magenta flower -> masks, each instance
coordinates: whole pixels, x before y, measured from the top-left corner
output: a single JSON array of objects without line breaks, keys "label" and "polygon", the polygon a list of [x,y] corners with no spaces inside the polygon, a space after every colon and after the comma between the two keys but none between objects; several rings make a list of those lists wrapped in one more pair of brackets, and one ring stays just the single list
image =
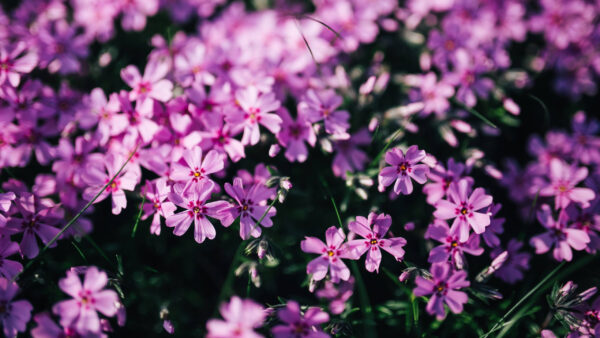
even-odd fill
[{"label": "magenta flower", "polygon": [[[40,250],[35,236],[39,237],[43,244],[47,245],[60,231],[55,226],[59,224],[62,217],[61,213],[55,208],[42,204],[38,198],[32,194],[23,191],[20,197],[16,202],[17,209],[20,211],[21,217],[15,216],[11,217],[5,228],[0,228],[0,232],[11,235],[17,233],[24,233],[20,245],[21,252],[28,258],[36,257]],[[57,243],[53,243],[51,247],[54,247]]]},{"label": "magenta flower", "polygon": [[339,139],[334,143],[333,148],[336,152],[332,164],[332,169],[335,175],[339,177],[346,178],[348,172],[352,173],[358,171],[362,171],[369,159],[366,153],[358,147],[371,144],[371,136],[367,129],[365,128],[359,130],[346,139]]},{"label": "magenta flower", "polygon": [[[268,199],[273,198],[276,189],[268,188],[262,184],[255,184],[245,191],[241,178],[235,177],[233,184],[225,183],[224,188],[227,193],[234,199],[234,203],[231,203],[229,207],[224,208],[221,213],[221,217],[222,224],[226,227],[230,226],[234,220],[240,217],[240,237],[245,240],[251,236],[256,238],[260,236],[261,232],[260,226],[266,227],[270,227],[274,224],[271,219],[276,213],[275,207],[270,208],[266,205]],[[261,222],[258,224],[256,223],[264,216]]]},{"label": "magenta flower", "polygon": [[193,221],[194,223],[194,238],[197,243],[202,243],[206,238],[211,239],[215,238],[216,232],[214,227],[207,217],[220,218],[220,214],[221,210],[227,207],[228,203],[224,201],[218,201],[206,203],[214,189],[215,185],[212,181],[206,181],[201,184],[196,186],[182,195],[175,193],[168,194],[170,200],[176,205],[187,210],[171,215],[166,218],[166,226],[175,228],[173,232],[176,236],[182,236],[188,229]]},{"label": "magenta flower", "polygon": [[151,182],[147,180],[145,193],[146,195],[146,202],[143,207],[143,214],[141,218],[143,220],[147,219],[151,214],[153,216],[150,228],[150,233],[157,235],[160,235],[161,231],[161,217],[167,218],[173,215],[177,207],[171,202],[167,200],[168,195],[171,191],[170,187],[167,184],[166,178],[162,177]]},{"label": "magenta flower", "polygon": [[350,251],[346,243],[344,243],[345,237],[344,230],[331,226],[326,231],[326,244],[316,237],[306,237],[301,243],[302,251],[321,255],[309,262],[307,266],[307,274],[312,274],[312,279],[316,281],[322,280],[327,274],[329,269],[331,281],[337,283],[341,280],[347,281],[350,277],[350,271],[341,259],[357,259]]},{"label": "magenta flower", "polygon": [[579,159],[583,164],[600,163],[600,137],[597,136],[600,129],[600,125],[599,121],[595,119],[587,118],[585,113],[582,111],[578,111],[573,117],[572,123],[573,137],[572,154],[573,158]]},{"label": "magenta flower", "polygon": [[320,325],[329,321],[329,315],[317,307],[310,307],[302,314],[298,303],[294,301],[288,301],[285,308],[280,309],[277,313],[280,320],[287,324],[285,325],[277,325],[272,328],[271,332],[275,338],[299,338],[303,337],[312,338],[326,338],[330,336],[320,330]]},{"label": "magenta flower", "polygon": [[496,247],[500,245],[501,241],[498,235],[503,233],[504,231],[503,225],[505,221],[505,218],[495,217],[502,207],[502,204],[491,204],[488,208],[488,213],[491,217],[489,226],[486,229],[482,236],[486,244],[490,247]]},{"label": "magenta flower", "polygon": [[146,66],[143,77],[139,72],[136,66],[130,65],[121,70],[121,77],[132,89],[129,94],[129,99],[132,101],[143,101],[147,98],[151,98],[163,102],[168,101],[172,96],[173,85],[171,81],[164,79],[169,70],[169,65],[163,61],[150,61]]},{"label": "magenta flower", "polygon": [[316,140],[316,135],[310,123],[300,114],[295,121],[293,120],[286,108],[282,108],[277,112],[283,121],[281,129],[277,134],[278,141],[286,148],[285,157],[291,162],[297,161],[299,162],[303,162],[307,159],[308,151],[305,142],[314,147]]},{"label": "magenta flower", "polygon": [[432,295],[428,302],[426,309],[429,314],[435,314],[438,320],[444,319],[446,315],[444,304],[448,305],[449,309],[454,313],[459,313],[463,311],[463,305],[468,301],[468,297],[466,293],[458,290],[469,286],[470,282],[466,279],[467,275],[464,270],[457,271],[453,271],[452,267],[450,263],[441,263],[439,264],[433,264],[431,268],[432,280],[426,279],[420,276],[416,276],[416,287],[413,291],[415,296],[419,296]]},{"label": "magenta flower", "polygon": [[447,262],[449,258],[457,269],[462,269],[465,264],[465,253],[476,256],[481,255],[484,251],[484,249],[480,247],[480,239],[478,235],[472,233],[466,242],[461,242],[458,240],[458,236],[450,234],[450,229],[445,221],[439,220],[435,220],[434,223],[430,224],[425,235],[425,238],[430,238],[442,243],[442,244],[430,250],[429,255],[428,262],[433,263],[443,263]]},{"label": "magenta flower", "polygon": [[25,42],[21,41],[13,48],[11,52],[7,52],[4,47],[0,47],[0,86],[3,85],[6,80],[14,87],[18,86],[20,82],[21,74],[25,74],[29,73],[34,69],[38,62],[38,56],[34,53],[30,52],[22,55],[28,46]]},{"label": "magenta flower", "polygon": [[86,269],[83,285],[78,275],[74,270],[67,271],[67,276],[59,281],[59,286],[62,291],[73,297],[73,299],[62,301],[53,306],[53,312],[61,317],[60,324],[64,327],[72,327],[76,329],[79,334],[96,333],[100,332],[100,321],[97,311],[108,317],[116,315],[118,310],[121,305],[116,292],[112,290],[105,290],[104,288],[108,281],[106,273],[92,266]]},{"label": "magenta flower", "polygon": [[0,278],[0,306],[0,318],[5,336],[12,338],[17,336],[17,332],[25,332],[27,323],[28,323],[31,317],[32,306],[28,301],[24,300],[12,301],[19,289],[18,285],[14,282],[10,282],[4,278]]},{"label": "magenta flower", "polygon": [[350,114],[346,111],[336,110],[343,102],[343,98],[336,94],[334,90],[330,90],[316,91],[309,89],[304,96],[298,105],[298,112],[306,117],[307,120],[314,123],[324,120],[325,130],[328,134],[336,135],[342,138],[349,138],[347,131],[350,126],[348,121]]},{"label": "magenta flower", "polygon": [[575,186],[589,175],[587,167],[577,167],[575,164],[570,166],[560,159],[551,159],[549,166],[549,174],[550,182],[539,190],[539,196],[555,196],[555,209],[560,209],[565,208],[572,202],[578,203],[584,208],[588,207],[590,203],[595,197],[594,191],[588,188],[579,188]]},{"label": "magenta flower", "polygon": [[102,170],[99,166],[93,165],[88,165],[82,176],[84,182],[90,186],[84,190],[83,195],[84,199],[91,200],[102,189],[104,189],[98,198],[94,203],[98,203],[106,198],[110,195],[112,196],[112,213],[116,215],[120,214],[121,210],[127,206],[127,201],[124,190],[133,191],[140,178],[132,171],[124,169],[113,181],[110,185],[105,188],[104,187],[115,175],[126,160],[124,157],[110,153],[105,158],[105,163],[106,171]]},{"label": "magenta flower", "polygon": [[236,91],[235,97],[240,109],[236,109],[229,112],[226,116],[226,122],[244,126],[244,132],[242,136],[242,143],[245,145],[249,144],[254,145],[258,143],[260,136],[259,123],[275,134],[279,132],[282,120],[278,115],[269,112],[275,111],[280,107],[280,103],[275,97],[275,93],[267,93],[261,94],[256,87],[252,86]]},{"label": "magenta flower", "polygon": [[482,234],[490,223],[490,216],[486,213],[479,212],[479,210],[489,206],[492,202],[492,197],[485,194],[484,188],[477,188],[468,196],[471,189],[469,180],[462,179],[457,183],[452,183],[448,191],[448,200],[441,200],[436,203],[435,207],[437,208],[434,214],[435,217],[443,220],[454,219],[453,223],[450,230],[450,234],[454,235],[459,234],[459,242],[466,242],[469,237],[469,229],[471,226],[476,234]]},{"label": "magenta flower", "polygon": [[541,209],[537,214],[538,221],[548,230],[546,233],[532,237],[530,241],[530,245],[536,248],[536,254],[542,254],[547,252],[553,247],[553,256],[558,262],[563,260],[572,261],[572,248],[579,251],[586,249],[587,245],[590,241],[588,234],[583,230],[568,227],[569,217],[564,209],[560,212],[557,221],[553,218],[551,209],[548,205],[544,204]]},{"label": "magenta flower", "polygon": [[406,241],[403,237],[384,238],[390,228],[392,221],[390,216],[385,214],[378,214],[371,212],[366,219],[361,216],[357,216],[355,221],[350,222],[348,225],[349,230],[364,238],[348,241],[347,245],[353,256],[353,259],[357,259],[366,252],[367,256],[365,262],[366,269],[370,272],[377,271],[377,273],[382,257],[380,248],[392,254],[397,261],[403,260],[405,251],[401,248],[406,245]]},{"label": "magenta flower", "polygon": [[214,149],[206,153],[206,157],[202,158],[203,153],[201,148],[197,146],[185,151],[182,158],[186,165],[182,165],[179,161],[172,164],[172,170],[170,176],[172,180],[179,182],[186,182],[183,191],[187,191],[188,189],[202,184],[207,181],[211,181],[207,175],[221,171],[224,167],[224,160],[222,155]]},{"label": "magenta flower", "polygon": [[249,299],[241,299],[237,296],[233,296],[229,303],[223,303],[219,309],[224,320],[214,319],[209,320],[206,324],[208,331],[207,338],[229,338],[233,337],[248,338],[260,338],[264,336],[257,334],[254,330],[262,326],[267,314],[262,306]]},{"label": "magenta flower", "polygon": [[182,142],[187,146],[201,144],[204,149],[213,149],[227,154],[232,161],[236,162],[245,157],[245,152],[244,145],[238,140],[233,137],[240,133],[243,127],[223,122],[223,118],[219,117],[214,121],[210,121],[205,131],[192,131]]},{"label": "magenta flower", "polygon": [[411,194],[413,190],[413,186],[411,178],[423,185],[427,180],[427,175],[430,169],[424,164],[418,164],[424,160],[427,155],[424,150],[419,150],[417,146],[413,145],[408,148],[405,156],[403,152],[400,148],[394,148],[386,152],[385,157],[385,161],[392,166],[385,167],[381,170],[378,177],[379,183],[379,190],[382,191],[388,186],[395,182],[394,187],[394,191],[397,195],[402,194],[406,195]]}]

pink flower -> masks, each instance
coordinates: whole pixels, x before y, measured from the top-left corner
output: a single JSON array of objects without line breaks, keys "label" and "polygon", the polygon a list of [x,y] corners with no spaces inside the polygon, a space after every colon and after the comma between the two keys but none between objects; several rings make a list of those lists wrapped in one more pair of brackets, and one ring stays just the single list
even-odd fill
[{"label": "pink flower", "polygon": [[307,274],[312,274],[313,280],[318,281],[324,279],[329,269],[331,281],[337,283],[341,280],[347,281],[350,277],[350,271],[341,259],[355,259],[355,257],[350,251],[346,243],[344,243],[345,235],[342,229],[332,226],[326,230],[326,244],[316,237],[305,237],[301,244],[302,251],[309,253],[315,253],[321,255],[308,263],[307,268]]},{"label": "pink flower", "polygon": [[263,336],[256,333],[254,330],[262,326],[267,314],[262,306],[249,299],[241,299],[237,296],[233,296],[229,303],[225,303],[221,305],[219,310],[224,320],[214,319],[209,320],[206,324],[208,332],[207,338],[229,338],[233,337],[248,338],[259,338]]},{"label": "pink flower", "polygon": [[[241,178],[237,177],[233,180],[233,185],[225,183],[224,188],[227,193],[236,201],[229,206],[221,211],[222,223],[225,227],[230,226],[237,217],[240,217],[240,237],[245,240],[252,236],[256,238],[260,236],[261,232],[260,225],[264,227],[270,227],[274,224],[271,219],[276,213],[275,207],[270,208],[266,205],[267,199],[273,198],[276,189],[270,189],[262,184],[255,184],[245,191]],[[259,225],[255,224],[264,216]]]},{"label": "pink flower", "polygon": [[19,289],[18,285],[14,282],[10,282],[4,278],[0,278],[0,306],[0,318],[5,336],[8,337],[13,338],[17,336],[17,332],[25,332],[27,323],[28,323],[31,317],[32,306],[27,300],[12,301]]},{"label": "pink flower", "polygon": [[201,147],[197,146],[185,151],[182,158],[186,165],[182,165],[179,161],[172,164],[171,179],[177,182],[186,182],[183,191],[189,190],[189,188],[197,186],[211,180],[207,175],[221,171],[224,167],[224,160],[222,155],[215,150],[209,151],[203,159],[202,157],[203,153]]},{"label": "pink flower", "polygon": [[477,212],[488,206],[492,203],[492,197],[485,194],[484,188],[477,188],[468,196],[471,189],[469,181],[465,179],[461,179],[458,183],[452,183],[448,191],[448,200],[441,200],[436,203],[435,207],[437,208],[433,215],[441,220],[454,219],[450,232],[451,235],[459,234],[459,241],[464,242],[468,240],[469,236],[469,229],[471,226],[476,234],[482,234],[490,223],[490,217],[487,213]]},{"label": "pink flower", "polygon": [[152,120],[152,118],[154,111],[154,100],[144,100],[140,99],[135,102],[135,109],[128,98],[128,94],[126,91],[122,91],[119,95],[119,99],[121,111],[124,113],[128,120],[128,127],[125,132],[129,135],[131,135],[137,139],[141,139],[143,145],[152,141],[159,128],[158,124]]},{"label": "pink flower", "polygon": [[215,183],[211,181],[204,181],[202,184],[195,186],[182,195],[175,193],[169,193],[169,199],[175,204],[187,210],[171,215],[166,218],[166,226],[175,228],[173,232],[176,236],[181,236],[188,230],[193,220],[194,224],[194,238],[197,243],[202,243],[206,238],[211,239],[215,238],[216,232],[214,227],[207,217],[219,218],[221,210],[227,207],[228,203],[224,201],[218,201],[206,203],[214,189]]},{"label": "pink flower", "polygon": [[464,266],[465,258],[465,253],[477,256],[481,255],[484,251],[484,249],[480,247],[480,239],[478,235],[472,233],[466,242],[459,242],[457,235],[450,235],[450,229],[445,221],[439,220],[435,220],[434,223],[430,224],[425,235],[425,238],[431,238],[443,244],[430,250],[429,255],[428,262],[433,263],[445,263],[450,258],[455,267],[461,270]]},{"label": "pink flower", "polygon": [[143,208],[144,213],[141,218],[143,220],[147,219],[150,215],[153,215],[152,222],[150,228],[150,232],[156,235],[160,235],[161,231],[161,217],[167,218],[173,215],[176,207],[171,201],[166,200],[171,190],[169,186],[167,186],[167,178],[162,177],[153,181],[147,181],[145,190],[146,198],[146,202]]},{"label": "pink flower", "polygon": [[271,332],[275,338],[299,338],[303,337],[312,338],[325,338],[330,336],[320,330],[320,325],[329,321],[329,315],[317,307],[311,307],[306,310],[304,314],[301,313],[299,304],[294,301],[288,301],[285,308],[280,309],[277,314],[280,320],[288,325],[277,325],[272,328]]},{"label": "pink flower", "polygon": [[143,101],[147,98],[152,98],[158,101],[165,102],[169,100],[172,96],[173,85],[171,81],[164,79],[164,78],[169,70],[168,64],[162,61],[150,61],[146,66],[143,77],[139,72],[136,66],[130,65],[121,70],[121,77],[132,89],[129,95],[129,99],[132,101],[138,100]]},{"label": "pink flower", "polygon": [[588,207],[590,203],[595,197],[594,191],[588,188],[579,188],[575,186],[587,177],[589,170],[585,167],[577,167],[575,164],[570,166],[562,160],[554,158],[550,161],[549,168],[549,174],[550,182],[539,190],[539,196],[555,196],[555,209],[560,209],[565,208],[572,202],[578,203],[584,208]]},{"label": "pink flower", "polygon": [[325,129],[327,133],[339,136],[341,138],[349,138],[347,131],[350,126],[348,122],[350,115],[347,111],[335,110],[341,105],[343,101],[342,97],[336,94],[334,90],[315,91],[310,88],[303,97],[298,106],[298,112],[306,117],[309,122],[318,122],[323,120],[325,125]]},{"label": "pink flower", "polygon": [[282,146],[286,147],[285,156],[290,162],[298,161],[299,162],[303,162],[307,159],[308,151],[305,142],[314,147],[316,140],[316,135],[310,123],[304,119],[303,115],[299,115],[295,122],[292,118],[286,108],[281,108],[278,112],[283,121],[281,129],[277,134],[277,138]]},{"label": "pink flower", "polygon": [[384,167],[380,172],[378,177],[379,181],[379,190],[382,191],[388,186],[395,182],[394,187],[394,191],[397,195],[402,194],[407,195],[412,193],[413,189],[412,179],[421,184],[426,183],[429,170],[426,164],[417,164],[424,160],[427,155],[424,150],[419,150],[417,146],[413,145],[408,148],[405,156],[403,152],[400,148],[394,148],[386,152],[385,157],[385,161],[392,166]]},{"label": "pink flower", "polygon": [[280,103],[275,97],[275,93],[270,93],[260,94],[257,88],[253,86],[246,87],[248,88],[238,90],[235,95],[236,100],[241,110],[237,109],[230,112],[225,116],[228,123],[243,125],[244,131],[241,142],[245,145],[249,144],[254,145],[258,143],[260,136],[259,123],[275,134],[279,132],[282,119],[276,114],[268,113],[276,110],[280,107]]},{"label": "pink flower", "polygon": [[98,198],[94,203],[98,203],[110,195],[112,196],[112,213],[116,215],[120,214],[121,210],[127,206],[127,202],[124,190],[133,191],[140,178],[131,171],[125,169],[115,178],[111,184],[105,188],[104,187],[115,175],[126,160],[124,157],[110,153],[106,156],[104,165],[106,166],[107,173],[98,166],[92,165],[88,165],[82,176],[83,180],[90,186],[83,191],[83,196],[86,200],[90,200],[102,189],[104,189]]},{"label": "pink flower", "polygon": [[436,75],[431,72],[422,76],[420,83],[420,100],[424,103],[423,114],[428,115],[435,112],[438,115],[442,115],[446,113],[450,107],[448,99],[454,95],[454,87],[444,81],[437,82]]},{"label": "pink flower", "polygon": [[[531,255],[526,252],[519,252],[523,245],[523,243],[512,238],[508,243],[506,249],[508,256],[506,260],[495,273],[495,275],[506,283],[513,284],[522,279],[523,279],[523,272],[530,270],[529,262]],[[491,253],[491,257],[494,258],[498,257],[504,250],[497,246]]]},{"label": "pink flower", "polygon": [[553,218],[551,209],[548,205],[544,204],[538,212],[537,217],[539,221],[544,227],[548,229],[548,232],[532,237],[529,244],[536,248],[536,254],[542,254],[548,252],[553,246],[553,257],[558,261],[566,260],[571,261],[573,256],[571,248],[579,251],[585,249],[590,241],[588,234],[583,230],[568,227],[569,216],[564,209],[560,211],[557,221]]},{"label": "pink flower", "polygon": [[430,280],[417,275],[415,280],[417,287],[413,290],[414,296],[419,296],[432,295],[428,302],[426,309],[429,314],[435,314],[438,320],[445,318],[446,314],[444,304],[448,305],[449,309],[454,313],[459,313],[463,311],[463,306],[468,300],[467,294],[457,289],[468,287],[471,284],[466,279],[467,275],[464,270],[457,271],[453,271],[450,263],[441,263],[439,264],[433,264],[431,268],[432,279]]},{"label": "pink flower", "polygon": [[116,292],[112,290],[107,290],[103,289],[106,285],[108,280],[106,273],[92,266],[86,269],[83,285],[75,270],[71,270],[67,271],[67,276],[59,281],[59,286],[62,291],[73,297],[73,299],[62,301],[53,306],[53,312],[61,317],[60,324],[64,327],[74,327],[79,334],[98,333],[100,330],[100,321],[97,311],[108,317],[111,317],[117,314],[118,309],[121,305]]},{"label": "pink flower", "polygon": [[361,216],[357,216],[355,221],[350,222],[348,226],[349,230],[364,238],[348,241],[347,246],[356,260],[366,252],[367,254],[365,264],[366,268],[369,272],[378,271],[381,260],[381,248],[393,255],[396,260],[400,261],[404,256],[405,251],[401,248],[406,245],[406,241],[403,237],[384,238],[390,228],[392,221],[390,216],[385,214],[377,214],[372,212],[365,218]]},{"label": "pink flower", "polygon": [[0,48],[0,86],[3,85],[6,80],[14,87],[18,86],[20,82],[21,74],[25,74],[29,73],[34,69],[38,62],[38,56],[34,53],[30,52],[22,55],[28,45],[22,41],[17,43],[10,53],[5,50],[4,46]]}]

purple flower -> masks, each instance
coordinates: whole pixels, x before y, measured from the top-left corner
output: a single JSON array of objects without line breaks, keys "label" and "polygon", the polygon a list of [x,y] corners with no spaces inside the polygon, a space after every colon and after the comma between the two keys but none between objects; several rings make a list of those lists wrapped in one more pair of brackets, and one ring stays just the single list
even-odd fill
[{"label": "purple flower", "polygon": [[97,311],[108,317],[116,315],[118,310],[121,305],[116,292],[112,290],[105,290],[104,288],[108,281],[106,273],[92,266],[86,269],[83,285],[75,270],[71,270],[67,271],[67,277],[60,280],[59,285],[60,289],[72,297],[73,299],[62,301],[53,306],[53,312],[61,317],[60,324],[64,327],[72,327],[76,329],[79,334],[96,333],[100,332],[100,320],[98,316]]},{"label": "purple flower", "polygon": [[354,278],[350,277],[348,281],[341,281],[337,286],[331,281],[325,281],[325,284],[323,288],[316,291],[315,295],[319,298],[325,299],[329,301],[329,311],[333,314],[341,314],[345,309],[347,300],[351,297],[353,293],[354,283]]},{"label": "purple flower", "polygon": [[245,145],[249,144],[254,145],[258,143],[260,136],[259,123],[275,134],[279,132],[282,119],[276,114],[268,113],[276,110],[280,107],[280,103],[275,97],[275,93],[260,94],[257,88],[253,86],[246,87],[248,88],[238,90],[235,95],[237,103],[241,109],[232,110],[226,117],[227,122],[244,126],[244,131],[241,142]]},{"label": "purple flower", "polygon": [[9,237],[0,237],[0,274],[7,279],[11,279],[23,270],[23,266],[18,262],[11,260],[7,259],[7,257],[11,256],[19,251],[19,246],[16,242],[12,242]]},{"label": "purple flower", "polygon": [[0,277],[0,319],[2,323],[3,331],[6,337],[16,337],[18,332],[24,332],[31,317],[32,306],[27,300],[12,301],[19,289],[18,285],[14,282],[10,282],[6,279]]},{"label": "purple flower", "polygon": [[148,97],[158,101],[165,102],[169,100],[172,96],[173,85],[171,81],[164,79],[164,78],[169,70],[169,65],[163,61],[150,61],[146,66],[143,77],[139,72],[136,66],[130,65],[121,70],[121,77],[132,89],[129,94],[129,98],[132,102],[136,100],[145,101]]},{"label": "purple flower", "polygon": [[403,237],[384,238],[390,228],[392,221],[390,216],[385,214],[378,214],[371,212],[366,219],[361,216],[357,216],[355,221],[349,222],[348,229],[364,238],[348,241],[347,246],[353,256],[353,259],[357,259],[366,252],[367,254],[365,264],[366,268],[369,272],[378,271],[382,257],[380,248],[392,254],[397,261],[403,260],[405,251],[401,248],[406,245],[406,241]]},{"label": "purple flower", "polygon": [[425,238],[431,238],[443,244],[433,248],[429,253],[428,263],[446,263],[450,257],[452,263],[459,269],[464,268],[465,258],[464,254],[467,253],[476,256],[481,255],[484,251],[484,249],[480,247],[480,240],[479,236],[475,234],[471,234],[466,242],[461,242],[458,240],[458,236],[450,234],[450,229],[445,221],[439,220],[435,220],[434,223],[430,224],[425,235]]},{"label": "purple flower", "polygon": [[52,319],[49,314],[45,313],[41,313],[34,316],[34,320],[38,326],[30,331],[33,338],[61,338],[72,337],[93,338],[97,338],[106,337],[101,333],[92,333],[88,332],[87,334],[83,335],[78,334],[76,329],[73,327],[61,327],[55,323]]},{"label": "purple flower", "polygon": [[332,163],[332,169],[335,175],[339,177],[345,178],[348,172],[362,171],[363,170],[368,159],[368,157],[365,152],[357,147],[371,144],[371,138],[370,134],[366,128],[363,128],[352,134],[350,138],[337,140],[334,144],[334,148],[336,153]]},{"label": "purple flower", "polygon": [[498,235],[503,233],[504,231],[503,225],[505,221],[505,218],[494,217],[499,211],[503,206],[500,204],[491,204],[488,208],[488,213],[492,218],[490,219],[490,223],[486,230],[482,235],[485,242],[489,247],[496,247],[500,245],[500,239]]},{"label": "purple flower", "polygon": [[175,204],[187,210],[171,215],[166,218],[166,225],[169,227],[174,227],[173,233],[177,236],[181,236],[188,230],[193,220],[194,224],[194,238],[197,243],[202,243],[206,238],[211,239],[215,238],[216,232],[214,227],[207,217],[219,218],[221,210],[227,207],[228,203],[224,201],[218,201],[206,203],[214,189],[215,185],[212,181],[204,181],[202,184],[195,186],[189,191],[182,195],[175,193],[168,194],[170,200]]},{"label": "purple flower", "polygon": [[324,279],[329,269],[331,281],[336,283],[342,280],[347,281],[350,277],[350,271],[341,259],[355,259],[353,254],[350,251],[346,243],[344,243],[345,237],[344,230],[331,226],[326,231],[326,244],[316,237],[306,237],[301,243],[302,251],[321,255],[309,262],[307,266],[307,274],[312,274],[313,280],[318,281]]},{"label": "purple flower", "polygon": [[[244,189],[242,179],[235,177],[233,184],[225,183],[224,188],[227,193],[236,201],[221,211],[222,223],[225,227],[229,227],[237,217],[240,217],[240,235],[243,240],[247,239],[251,236],[258,238],[261,233],[260,225],[264,227],[270,227],[274,224],[271,219],[276,213],[275,207],[270,208],[266,205],[267,199],[270,199],[275,193],[275,189],[270,189],[262,184],[254,184],[247,190]],[[260,224],[256,224],[260,220],[263,215],[265,215]]]},{"label": "purple flower", "polygon": [[[0,193],[0,211],[4,212],[8,212],[11,206],[12,202],[16,197],[16,196],[14,192],[9,192],[5,193]],[[4,227],[6,223],[6,219],[4,215],[0,212],[0,227]]]},{"label": "purple flower", "polygon": [[14,47],[10,53],[6,51],[4,47],[0,47],[0,86],[3,85],[6,80],[14,87],[18,86],[20,82],[21,74],[25,74],[29,73],[34,69],[38,62],[38,58],[36,54],[31,52],[22,55],[28,46],[25,42],[21,41]]},{"label": "purple flower", "polygon": [[437,208],[433,215],[441,220],[454,219],[453,223],[450,230],[451,235],[459,234],[459,240],[464,243],[469,237],[469,229],[471,226],[476,234],[482,234],[490,223],[490,217],[487,213],[477,212],[488,206],[492,203],[492,197],[485,194],[484,188],[475,188],[469,197],[470,187],[470,183],[467,179],[462,179],[457,183],[452,183],[448,191],[448,200],[441,200],[436,203],[435,207]]},{"label": "purple flower", "polygon": [[539,196],[555,196],[555,209],[560,209],[565,208],[572,202],[578,203],[584,208],[588,207],[591,203],[588,203],[596,197],[594,191],[588,188],[579,188],[575,186],[589,175],[587,167],[578,167],[574,164],[570,166],[560,159],[551,159],[549,166],[549,174],[550,182],[539,190]]},{"label": "purple flower", "polygon": [[564,260],[568,261],[572,261],[572,248],[576,250],[584,250],[590,241],[588,234],[582,230],[568,227],[569,216],[564,209],[560,211],[557,221],[553,218],[551,209],[548,205],[544,204],[538,212],[537,217],[539,221],[548,231],[540,235],[532,237],[529,244],[536,248],[536,254],[542,254],[547,252],[553,247],[553,256],[556,260],[560,261]]},{"label": "purple flower", "polygon": [[329,315],[317,307],[311,307],[306,310],[304,314],[301,313],[299,304],[294,301],[288,301],[285,308],[280,309],[277,313],[280,320],[288,325],[277,325],[271,329],[271,332],[275,338],[299,338],[303,337],[312,338],[326,338],[330,336],[320,330],[320,325],[329,321]]},{"label": "purple flower", "polygon": [[600,163],[600,137],[597,136],[600,131],[600,123],[595,119],[588,119],[583,111],[579,111],[574,116],[572,121],[573,137],[572,154],[573,158],[580,160],[583,164]]},{"label": "purple flower", "polygon": [[471,284],[466,279],[467,275],[464,270],[457,271],[453,271],[450,263],[442,263],[438,264],[433,264],[431,268],[432,280],[426,279],[417,275],[415,281],[417,286],[413,291],[415,296],[419,296],[432,295],[428,302],[426,309],[429,314],[435,314],[438,320],[445,318],[446,314],[444,307],[444,302],[453,313],[459,313],[463,311],[463,306],[468,300],[467,294],[457,289],[468,287]]},{"label": "purple flower", "polygon": [[299,113],[306,117],[307,120],[314,123],[324,120],[325,130],[328,134],[336,135],[342,138],[349,138],[347,130],[350,126],[348,122],[350,115],[347,111],[336,110],[343,102],[342,97],[336,94],[334,90],[315,91],[310,88],[303,97],[298,105],[298,109]]},{"label": "purple flower", "polygon": [[427,203],[434,205],[438,201],[446,197],[451,183],[456,182],[463,178],[473,180],[469,177],[462,176],[465,174],[466,168],[464,164],[455,162],[453,158],[449,158],[447,163],[447,167],[445,168],[439,163],[429,171],[428,178],[432,181],[424,185],[423,191],[427,196]]},{"label": "purple flower", "polygon": [[[56,208],[43,205],[35,195],[24,192],[16,202],[17,209],[20,211],[21,217],[13,216],[8,222],[5,228],[0,231],[6,234],[24,233],[20,245],[21,252],[28,258],[32,258],[37,256],[39,252],[39,248],[35,237],[39,237],[43,244],[47,245],[60,231],[60,230],[54,226],[59,224],[62,215]],[[52,247],[56,245],[56,243],[52,243]]]},{"label": "purple flower", "polygon": [[454,95],[454,87],[442,80],[438,82],[435,73],[431,72],[421,76],[419,83],[419,98],[415,98],[414,102],[418,100],[423,102],[423,114],[428,115],[435,112],[438,115],[442,115],[446,113],[450,107],[448,99]]},{"label": "purple flower", "polygon": [[258,338],[264,337],[253,331],[262,326],[267,314],[262,306],[249,299],[241,299],[237,296],[233,296],[229,303],[222,304],[219,309],[224,320],[214,319],[209,320],[206,324],[208,332],[207,338],[228,338],[232,337],[249,338]]},{"label": "purple flower", "polygon": [[[507,283],[511,284],[515,283],[523,278],[523,272],[529,270],[529,260],[531,256],[528,252],[519,252],[523,245],[523,243],[511,238],[506,248],[508,255],[506,261],[496,270],[495,275],[499,278]],[[504,251],[499,247],[495,247],[490,256],[494,259]]]},{"label": "purple flower", "polygon": [[413,189],[412,179],[421,184],[426,183],[429,169],[425,164],[417,164],[424,160],[427,155],[424,150],[419,150],[417,146],[413,145],[408,148],[405,156],[403,152],[400,148],[394,148],[386,152],[385,157],[385,161],[392,166],[385,167],[381,170],[378,177],[379,181],[379,190],[382,191],[388,186],[395,182],[394,187],[394,191],[397,195],[402,194],[407,195],[412,193]]}]

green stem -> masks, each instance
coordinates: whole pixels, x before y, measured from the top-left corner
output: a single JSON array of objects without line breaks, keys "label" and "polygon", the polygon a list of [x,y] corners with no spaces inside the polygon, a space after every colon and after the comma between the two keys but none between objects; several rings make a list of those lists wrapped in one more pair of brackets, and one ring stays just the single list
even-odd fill
[{"label": "green stem", "polygon": [[132,231],[131,238],[134,238],[136,233],[139,222],[141,218],[146,199],[146,194],[143,194],[143,198],[141,206],[138,214]]}]

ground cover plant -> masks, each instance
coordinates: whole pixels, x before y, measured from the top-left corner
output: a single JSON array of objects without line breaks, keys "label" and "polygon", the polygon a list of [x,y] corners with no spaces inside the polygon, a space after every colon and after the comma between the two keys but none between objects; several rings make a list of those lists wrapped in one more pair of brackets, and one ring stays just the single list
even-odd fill
[{"label": "ground cover plant", "polygon": [[0,7],[0,322],[4,336],[60,337],[155,336],[207,337],[507,337],[600,337],[600,258],[600,123],[598,85],[600,77],[600,2],[589,0],[406,0],[325,0],[303,1],[253,0],[3,0]]}]

